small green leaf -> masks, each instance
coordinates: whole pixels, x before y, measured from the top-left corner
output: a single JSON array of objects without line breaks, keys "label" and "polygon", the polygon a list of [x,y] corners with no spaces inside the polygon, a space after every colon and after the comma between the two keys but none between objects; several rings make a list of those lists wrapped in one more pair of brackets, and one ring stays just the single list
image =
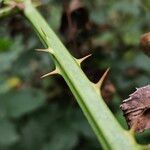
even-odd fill
[{"label": "small green leaf", "polygon": [[3,145],[9,145],[13,144],[19,140],[19,135],[17,133],[13,124],[7,120],[0,119],[0,144]]},{"label": "small green leaf", "polygon": [[3,95],[1,96],[1,100],[2,100],[7,112],[7,115],[11,117],[19,117],[25,114],[30,113],[30,112],[35,110],[40,107],[44,104],[45,96],[41,91],[30,89],[23,89],[25,90],[13,91],[9,92],[7,95]]},{"label": "small green leaf", "polygon": [[78,141],[77,133],[72,131],[72,130],[68,128],[67,130],[67,128],[63,129],[59,128],[58,130],[53,136],[49,143],[45,145],[43,149],[41,150],[50,150],[48,149],[57,150],[72,150]]},{"label": "small green leaf", "polygon": [[12,67],[13,63],[17,60],[23,49],[23,46],[20,44],[22,44],[21,42],[21,38],[17,38],[16,40],[11,47],[10,51],[8,51],[0,53],[0,65],[1,65],[0,69],[0,73],[6,71]]}]

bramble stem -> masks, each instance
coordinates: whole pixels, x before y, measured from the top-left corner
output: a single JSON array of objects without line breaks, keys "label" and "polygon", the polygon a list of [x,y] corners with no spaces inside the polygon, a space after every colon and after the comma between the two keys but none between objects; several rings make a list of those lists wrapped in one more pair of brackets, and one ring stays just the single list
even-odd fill
[{"label": "bramble stem", "polygon": [[42,42],[52,55],[55,62],[57,68],[63,77],[70,88],[78,103],[98,138],[100,142],[105,150],[139,150],[144,148],[137,144],[133,136],[129,132],[124,130],[116,120],[112,113],[107,106],[103,100],[101,94],[99,94],[93,85],[85,75],[76,60],[68,51],[56,35],[51,28],[40,14],[32,5],[30,0],[24,0],[23,2],[24,8],[23,12],[24,12],[25,17],[29,20],[36,32]]},{"label": "bramble stem", "polygon": [[128,132],[123,129],[122,128],[116,120],[111,112],[106,105],[101,96],[97,93],[95,89],[91,83],[85,75],[76,61],[74,57],[70,55],[70,54],[49,26],[44,19],[28,0],[26,0],[24,4],[25,6],[24,13],[27,19],[31,22],[33,27],[36,31],[41,40],[45,46],[45,48],[49,48],[52,49],[52,54],[57,67],[58,67],[60,72],[70,88],[72,92],[76,98],[82,110],[96,134],[104,149],[115,150],[136,150],[140,149],[140,146],[135,142],[134,137],[131,136]]}]

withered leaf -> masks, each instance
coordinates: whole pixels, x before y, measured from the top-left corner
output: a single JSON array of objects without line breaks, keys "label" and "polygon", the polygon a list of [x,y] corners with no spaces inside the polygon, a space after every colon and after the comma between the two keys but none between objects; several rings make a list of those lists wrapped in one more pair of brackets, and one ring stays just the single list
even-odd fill
[{"label": "withered leaf", "polygon": [[133,93],[129,95],[130,97],[128,99],[124,100],[120,106],[123,112],[127,122],[129,128],[131,128],[136,132],[143,132],[145,130],[150,129],[150,85],[145,86],[140,88],[136,88],[138,89]]}]

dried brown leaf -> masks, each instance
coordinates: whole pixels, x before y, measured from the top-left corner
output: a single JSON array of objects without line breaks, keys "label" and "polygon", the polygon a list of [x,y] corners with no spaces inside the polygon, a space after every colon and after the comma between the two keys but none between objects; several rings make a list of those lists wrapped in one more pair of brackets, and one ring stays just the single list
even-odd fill
[{"label": "dried brown leaf", "polygon": [[133,94],[130,94],[130,97],[128,99],[124,100],[120,106],[120,107],[122,110],[126,119],[128,126],[136,132],[143,132],[145,130],[150,129],[150,85],[148,85],[137,89]]}]

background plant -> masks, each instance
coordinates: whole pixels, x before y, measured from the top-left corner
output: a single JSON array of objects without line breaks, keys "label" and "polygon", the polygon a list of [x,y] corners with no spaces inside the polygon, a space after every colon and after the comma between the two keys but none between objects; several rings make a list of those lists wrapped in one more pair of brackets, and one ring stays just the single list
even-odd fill
[{"label": "background plant", "polygon": [[[75,103],[71,100],[66,102],[64,99],[70,99],[73,97],[68,94],[64,95],[62,99],[62,93],[68,93],[63,91],[64,88],[59,87],[61,79],[58,77],[56,81],[51,79],[39,80],[39,75],[50,70],[43,70],[43,68],[49,68],[49,60],[53,69],[53,63],[48,59],[47,55],[36,54],[32,51],[27,51],[27,49],[31,49],[39,47],[39,43],[35,39],[35,37],[30,37],[24,33],[24,39],[22,39],[22,34],[19,38],[17,30],[17,41],[15,38],[16,43],[12,42],[8,30],[3,28],[1,33],[6,35],[4,39],[2,39],[3,46],[1,55],[4,61],[0,61],[5,65],[2,68],[2,86],[1,91],[3,100],[7,99],[7,103],[2,101],[2,121],[4,125],[1,127],[7,136],[6,139],[2,136],[2,147],[7,149],[15,147],[20,147],[26,149],[26,146],[35,149],[48,147],[52,145],[58,146],[55,142],[51,143],[56,135],[56,141],[57,143],[57,137],[65,136],[66,130],[71,127],[71,136],[66,135],[66,140],[55,149],[62,149],[63,146],[66,146],[65,142],[70,142],[70,149],[81,147],[88,147],[89,149],[96,148],[95,139],[89,133],[89,129],[86,129],[87,123],[85,122],[81,124],[84,119],[79,121],[78,120],[82,116]],[[123,12],[124,16],[119,16],[121,20],[117,23],[113,24],[114,28],[90,37],[93,43],[91,46],[93,50],[95,49],[93,57],[95,60],[92,59],[86,62],[88,64],[83,64],[83,68],[89,74],[89,68],[86,67],[94,64],[100,68],[104,69],[111,65],[112,70],[111,75],[111,79],[117,88],[117,94],[114,95],[113,99],[115,99],[108,103],[121,123],[123,118],[118,109],[118,107],[120,100],[126,97],[130,91],[129,87],[133,86],[132,91],[136,85],[137,86],[143,85],[148,83],[149,69],[149,59],[139,51],[137,49],[140,34],[148,30],[147,15],[145,7],[149,6],[145,2],[137,4],[136,1],[133,5],[137,6],[137,10],[140,9],[138,14]],[[119,11],[123,11],[118,5],[126,6],[124,2],[118,1],[118,3],[112,1],[112,6],[108,9],[107,2],[102,4],[104,5],[102,10],[93,9],[96,11],[104,12],[108,12],[104,15],[106,20],[94,20],[95,18],[99,19],[99,17],[94,17],[94,12],[91,11],[90,16],[97,24],[104,24],[109,22],[109,13],[114,14],[110,11],[118,12]],[[19,107],[25,105],[18,105],[19,110],[16,112],[16,105],[14,106],[12,102],[12,95],[16,95],[15,100],[20,99],[19,95],[23,97],[29,95],[31,104],[25,107],[24,111]],[[26,133],[30,134],[31,129],[37,127],[34,137],[30,140],[31,144],[26,145],[25,143],[31,135],[26,135],[26,140],[24,139]],[[52,13],[46,17],[54,22],[52,15],[56,15],[57,10],[59,14],[60,9],[59,9],[53,4],[52,6],[56,8],[55,12],[47,10]],[[55,131],[52,127],[55,122],[56,123],[55,128],[60,124],[60,119],[57,121],[57,112],[62,121],[62,130],[59,126]],[[41,93],[41,96],[37,95],[39,98],[39,104],[32,102],[34,96]],[[143,19],[139,25],[135,24],[139,21],[137,18],[145,12]],[[16,19],[11,18],[9,30]],[[129,24],[121,26],[128,17]],[[133,23],[137,30],[131,35],[132,31]],[[70,120],[67,126],[68,121],[64,125],[65,115],[66,114],[67,119]],[[147,143],[149,138],[142,137],[143,142]],[[11,47],[9,53],[6,51],[10,48],[7,46],[12,44],[15,48]],[[73,111],[77,113],[77,121],[75,121]],[[8,123],[11,132],[7,133],[9,128],[4,129]],[[39,145],[34,144],[37,140],[37,136],[39,139]],[[29,87],[36,88],[35,90],[27,90]],[[11,33],[14,37],[15,33],[14,30],[11,30]],[[52,136],[46,134],[49,129]],[[49,100],[45,103],[42,101],[47,98]],[[22,29],[18,29],[22,32],[28,25]],[[51,93],[53,88],[58,90]],[[56,23],[54,30],[59,26]],[[97,77],[100,73],[96,70]],[[144,134],[149,135],[147,130]],[[13,92],[17,92],[17,94],[10,94]],[[63,104],[63,107],[61,112],[59,112]],[[74,108],[78,110],[72,110],[70,107]],[[64,112],[64,116],[61,117],[62,112]],[[133,35],[138,32],[139,32],[137,36]],[[95,12],[95,16],[100,13]],[[116,76],[116,75],[119,71],[120,75]],[[3,95],[7,92],[7,97]],[[49,99],[54,99],[51,103]],[[36,78],[37,75],[37,80],[31,80]],[[59,80],[59,84],[55,83]],[[37,132],[38,127],[40,133]],[[10,68],[12,64],[13,69]],[[47,85],[48,80],[50,83]],[[131,19],[127,16],[131,16]],[[7,23],[7,20],[3,21]],[[124,91],[126,88],[126,94]],[[69,103],[72,103],[71,107]],[[35,135],[39,133],[39,136]],[[46,120],[42,121],[39,119]],[[58,133],[53,133],[54,131]],[[60,139],[65,139],[64,137]],[[51,142],[46,142],[48,140]],[[83,129],[81,130],[82,125]],[[80,141],[82,141],[80,145]]]}]

